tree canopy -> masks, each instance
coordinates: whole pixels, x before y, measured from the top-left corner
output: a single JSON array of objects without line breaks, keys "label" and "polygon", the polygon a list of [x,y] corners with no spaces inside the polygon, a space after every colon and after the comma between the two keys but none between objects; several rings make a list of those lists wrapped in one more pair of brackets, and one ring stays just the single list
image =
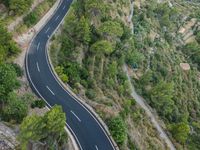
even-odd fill
[{"label": "tree canopy", "polygon": [[112,43],[109,43],[111,42],[104,40],[100,40],[102,41],[98,41],[91,46],[91,48],[90,48],[92,52],[99,54],[108,54],[112,53],[114,49],[113,48]]},{"label": "tree canopy", "polygon": [[6,96],[16,88],[18,84],[17,77],[17,75],[14,68],[11,65],[7,64],[0,64],[0,102],[4,101],[6,100]]},{"label": "tree canopy", "polygon": [[121,24],[115,21],[110,21],[112,20],[108,21],[107,21],[103,23],[102,24],[99,28],[98,30],[100,34],[104,36],[121,37],[123,34],[123,27],[122,29]]},{"label": "tree canopy", "polygon": [[61,145],[64,142],[66,142],[67,137],[66,133],[64,129],[66,120],[65,113],[63,113],[62,108],[59,106],[54,106],[52,109],[43,116],[39,116],[33,115],[34,116],[29,116],[25,118],[20,126],[20,133],[18,137],[20,142],[21,142],[21,146],[22,150],[25,150],[29,141],[39,141],[43,143],[46,143],[49,149],[51,149],[57,145]]},{"label": "tree canopy", "polygon": [[151,102],[151,103],[158,111],[162,116],[166,116],[172,113],[174,104],[174,102],[172,98],[173,98],[173,94],[174,90],[173,85],[172,83],[167,83],[163,81],[160,81],[155,87],[154,86],[150,92]]},{"label": "tree canopy", "polygon": [[30,8],[33,1],[34,0],[9,0],[9,4],[8,2],[9,6],[9,9],[13,11],[15,11],[13,12],[17,15],[20,15],[24,13],[25,12],[27,12]]},{"label": "tree canopy", "polygon": [[109,122],[108,125],[110,130],[113,137],[117,143],[117,144],[122,145],[123,145],[123,144],[125,141],[127,137],[126,129],[125,124],[121,117],[114,117],[116,118],[112,118]]}]

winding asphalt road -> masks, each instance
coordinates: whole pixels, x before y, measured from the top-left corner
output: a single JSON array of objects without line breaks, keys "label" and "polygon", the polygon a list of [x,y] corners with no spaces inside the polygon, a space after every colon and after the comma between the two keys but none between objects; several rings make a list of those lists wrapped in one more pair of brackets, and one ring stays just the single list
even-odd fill
[{"label": "winding asphalt road", "polygon": [[66,91],[56,79],[54,74],[53,74],[50,66],[48,60],[47,52],[46,47],[49,39],[54,32],[60,24],[67,13],[72,2],[72,0],[63,0],[58,8],[53,15],[46,24],[41,30],[34,38],[32,41],[26,56],[26,71],[29,82],[31,87],[36,94],[45,100],[49,108],[57,104],[62,106],[65,113],[67,117],[66,124],[68,128],[72,134],[75,138],[78,145],[81,150],[115,150],[114,144],[111,141],[103,127],[89,110]]}]

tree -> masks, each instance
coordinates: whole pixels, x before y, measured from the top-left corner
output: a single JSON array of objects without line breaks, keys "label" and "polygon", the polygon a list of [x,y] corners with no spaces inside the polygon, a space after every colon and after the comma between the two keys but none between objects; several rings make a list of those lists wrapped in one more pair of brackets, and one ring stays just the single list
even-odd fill
[{"label": "tree", "polygon": [[95,54],[107,54],[108,55],[114,51],[112,50],[114,50],[112,45],[109,41],[103,40],[99,41],[98,41],[92,45],[90,49],[91,49],[91,51]]},{"label": "tree", "polygon": [[9,9],[13,11],[15,11],[13,12],[17,15],[20,15],[24,13],[25,12],[27,12],[30,8],[33,1],[34,0],[9,0]]},{"label": "tree", "polygon": [[174,92],[174,88],[172,83],[167,83],[163,81],[160,81],[156,86],[151,89],[150,94],[150,101],[152,102],[150,102],[153,107],[157,109],[158,113],[162,115],[162,116],[166,116],[171,114],[173,110],[174,105],[173,96]]},{"label": "tree", "polygon": [[188,43],[190,44],[186,44],[183,48],[183,52],[189,57],[187,58],[190,58],[192,62],[197,64],[199,69],[200,69],[200,45],[197,43]]},{"label": "tree", "polygon": [[107,21],[105,22],[100,26],[98,30],[101,35],[104,36],[119,37],[121,37],[123,34],[123,29],[120,24],[121,23],[119,23],[115,21]]},{"label": "tree", "polygon": [[126,56],[126,60],[127,64],[132,66],[137,64],[137,65],[143,61],[145,59],[143,54],[135,50],[133,50],[133,51],[127,54]]},{"label": "tree", "polygon": [[125,124],[121,117],[114,117],[116,118],[112,118],[108,123],[108,126],[113,137],[117,144],[122,145],[123,145],[123,144],[125,141],[127,137],[126,128]]},{"label": "tree", "polygon": [[170,129],[172,133],[174,138],[179,142],[182,144],[186,144],[185,143],[188,137],[190,130],[189,125],[187,123],[183,122],[175,124],[173,124],[171,125]]},{"label": "tree", "polygon": [[56,72],[62,81],[66,83],[67,82],[69,81],[68,77],[64,72],[64,67],[59,66],[58,65],[55,69]]},{"label": "tree", "polygon": [[103,17],[106,13],[106,4],[104,4],[104,1],[100,0],[86,0],[85,3],[85,9],[88,15],[86,16],[97,17]]},{"label": "tree", "polygon": [[108,71],[107,71],[109,75],[111,78],[115,77],[118,71],[117,68],[118,70],[117,66],[117,62],[115,61],[112,62],[112,63],[108,65]]},{"label": "tree", "polygon": [[17,75],[14,68],[10,65],[8,64],[0,64],[0,102],[2,102],[6,100],[6,98],[10,92],[11,92],[17,87],[18,83],[17,79]]},{"label": "tree", "polygon": [[76,31],[77,29],[76,33],[80,36],[77,38],[82,39],[82,41],[86,44],[91,41],[91,36],[90,38],[91,34],[89,22],[84,16],[82,16],[79,22]]},{"label": "tree", "polygon": [[61,146],[64,142],[66,142],[67,137],[66,133],[64,129],[66,120],[65,113],[63,113],[62,108],[59,106],[54,106],[52,109],[43,116],[38,116],[32,115],[34,116],[29,116],[25,118],[20,126],[20,133],[18,137],[19,141],[20,141],[22,150],[25,150],[29,141],[39,141],[43,143],[46,143],[48,147],[48,149],[52,149],[57,145]]},{"label": "tree", "polygon": [[23,20],[24,20],[24,24],[28,26],[26,27],[29,27],[34,24],[37,23],[37,22],[39,18],[38,14],[35,12],[31,12],[26,16],[25,16]]},{"label": "tree", "polygon": [[41,116],[32,115],[34,116],[29,116],[25,118],[20,126],[20,132],[18,138],[21,144],[21,146],[20,144],[22,150],[26,150],[28,142],[32,140],[33,141],[38,141],[43,138],[45,138],[46,134],[43,134],[44,131],[43,130],[45,127],[45,123],[43,121],[43,117]]},{"label": "tree", "polygon": [[27,114],[28,112],[28,107],[26,102],[21,100],[15,93],[10,93],[8,97],[8,103],[4,109],[3,110],[3,114],[2,116],[3,120],[8,121],[14,120],[15,122],[20,123]]},{"label": "tree", "polygon": [[12,55],[16,54],[20,51],[18,47],[17,48],[16,43],[13,42],[11,34],[6,31],[8,30],[4,27],[3,23],[0,22],[0,36],[1,34],[0,39],[0,62],[6,59],[4,58],[7,57],[8,57]]}]

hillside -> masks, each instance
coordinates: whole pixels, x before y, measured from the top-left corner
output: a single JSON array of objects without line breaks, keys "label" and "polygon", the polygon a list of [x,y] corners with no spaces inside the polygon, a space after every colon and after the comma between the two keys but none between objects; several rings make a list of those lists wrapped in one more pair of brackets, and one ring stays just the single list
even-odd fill
[{"label": "hillside", "polygon": [[[25,75],[24,64],[25,53],[32,37],[35,33],[32,28],[46,13],[53,5],[57,0],[0,0],[0,150],[9,149],[26,149],[31,147],[36,149],[57,147],[59,149],[68,148],[73,150],[74,146],[65,131],[65,124],[66,118],[60,106],[53,107],[50,111],[45,106],[45,102],[34,95],[31,90]],[[53,127],[48,127],[50,123]]]},{"label": "hillside", "polygon": [[139,94],[145,98],[145,103],[152,107],[153,114],[160,116],[159,122],[175,145],[177,149],[199,149],[199,129],[200,91],[199,66],[200,62],[199,39],[200,30],[199,23],[200,15],[198,3],[181,0],[166,1],[148,0],[137,1],[121,0],[81,0],[74,3],[63,24],[60,30],[52,39],[50,51],[51,59],[57,73],[63,82],[71,86],[72,90],[94,108],[107,124],[115,140],[121,149],[169,149],[142,108],[132,99],[127,77],[123,69],[124,64],[128,64],[133,84]]}]

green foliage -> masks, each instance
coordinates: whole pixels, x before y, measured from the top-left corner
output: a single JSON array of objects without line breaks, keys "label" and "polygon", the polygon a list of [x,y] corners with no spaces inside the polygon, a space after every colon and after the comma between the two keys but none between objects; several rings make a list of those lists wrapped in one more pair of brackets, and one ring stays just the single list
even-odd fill
[{"label": "green foliage", "polygon": [[173,98],[174,88],[172,83],[167,83],[163,81],[160,81],[155,87],[154,86],[150,92],[151,102],[151,104],[158,112],[160,114],[163,116],[166,116],[171,114],[173,110],[174,104],[174,102],[172,98]]},{"label": "green foliage", "polygon": [[1,34],[0,39],[0,62],[5,61],[5,58],[9,57],[13,55],[15,55],[20,51],[19,49],[13,41],[12,38],[11,34],[7,32],[7,30],[1,22],[0,23],[0,36]]},{"label": "green foliage", "polygon": [[30,8],[33,1],[34,0],[9,0],[9,9],[13,11],[15,11],[13,12],[17,15],[20,15],[24,13],[25,12],[27,12]]},{"label": "green foliage", "polygon": [[17,77],[22,77],[24,73],[22,69],[18,64],[12,63],[11,62],[11,66],[14,68],[17,75]]},{"label": "green foliage", "polygon": [[83,16],[82,16],[77,27],[76,32],[77,34],[78,32],[78,39],[82,39],[84,44],[85,42],[86,44],[91,41],[91,31],[88,19],[87,19]]},{"label": "green foliage", "polygon": [[121,117],[117,117],[113,118],[110,118],[112,119],[108,122],[108,126],[113,137],[117,144],[122,145],[123,145],[125,141],[127,138],[126,127],[124,122]]},{"label": "green foliage", "polygon": [[98,30],[99,30],[99,33],[103,36],[119,37],[121,37],[123,34],[123,29],[120,24],[121,23],[119,23],[115,21],[107,21],[103,23],[102,23]]},{"label": "green foliage", "polygon": [[34,12],[29,13],[26,17],[24,17],[23,21],[24,19],[24,24],[28,26],[26,27],[29,27],[34,24],[36,24],[39,18],[39,16],[35,13],[37,12],[32,11]]},{"label": "green foliage", "polygon": [[85,9],[88,17],[89,16],[94,17],[98,17],[100,18],[106,15],[107,9],[107,7],[103,0],[86,0],[85,3]]},{"label": "green foliage", "polygon": [[96,96],[96,94],[94,90],[92,89],[88,89],[85,94],[86,94],[86,96],[90,99],[94,99]]},{"label": "green foliage", "polygon": [[171,128],[171,131],[173,136],[176,140],[182,144],[186,144],[185,143],[188,137],[190,130],[189,125],[187,123],[181,122],[182,123],[172,124],[170,128]]},{"label": "green foliage", "polygon": [[107,54],[107,55],[111,54],[114,50],[112,44],[113,43],[109,43],[111,42],[104,40],[100,40],[102,41],[98,41],[91,46],[90,50],[95,54]]},{"label": "green foliage", "polygon": [[143,54],[135,50],[130,53],[128,54],[127,55],[126,61],[128,65],[133,66],[139,64],[143,61],[144,61],[145,58]]},{"label": "green foliage", "polygon": [[116,69],[118,69],[117,66],[118,68],[117,63],[118,62],[114,61],[112,63],[108,65],[108,71],[107,71],[110,77],[113,78],[117,75],[118,70]]},{"label": "green foliage", "polygon": [[31,107],[34,108],[36,107],[41,108],[45,107],[46,104],[45,103],[43,100],[34,100],[36,101],[32,102]]},{"label": "green foliage", "polygon": [[59,106],[54,106],[52,109],[43,116],[30,116],[25,118],[20,126],[20,133],[18,137],[19,141],[20,141],[22,150],[25,150],[27,145],[29,141],[39,141],[43,143],[47,143],[48,147],[48,149],[52,149],[55,145],[56,144],[60,145],[65,142],[66,142],[67,137],[66,133],[64,129],[66,120],[65,113],[62,112],[62,108]]},{"label": "green foliage", "polygon": [[192,62],[197,64],[199,69],[200,69],[200,45],[199,45],[196,43],[190,43],[188,44],[183,47],[183,51],[187,56],[188,57],[189,57]]},{"label": "green foliage", "polygon": [[4,121],[9,121],[13,120],[18,123],[20,123],[23,119],[23,118],[27,116],[28,111],[28,107],[26,102],[21,100],[15,93],[10,93],[8,97],[8,102],[6,106],[3,110],[2,117]]},{"label": "green foliage", "polygon": [[17,80],[17,75],[14,69],[11,65],[7,64],[0,64],[0,102],[5,101],[8,94],[14,90],[19,84]]},{"label": "green foliage", "polygon": [[69,80],[67,75],[65,74],[64,73],[64,68],[59,66],[58,65],[55,69],[56,72],[62,81],[66,83],[67,81],[68,83],[68,79]]}]

